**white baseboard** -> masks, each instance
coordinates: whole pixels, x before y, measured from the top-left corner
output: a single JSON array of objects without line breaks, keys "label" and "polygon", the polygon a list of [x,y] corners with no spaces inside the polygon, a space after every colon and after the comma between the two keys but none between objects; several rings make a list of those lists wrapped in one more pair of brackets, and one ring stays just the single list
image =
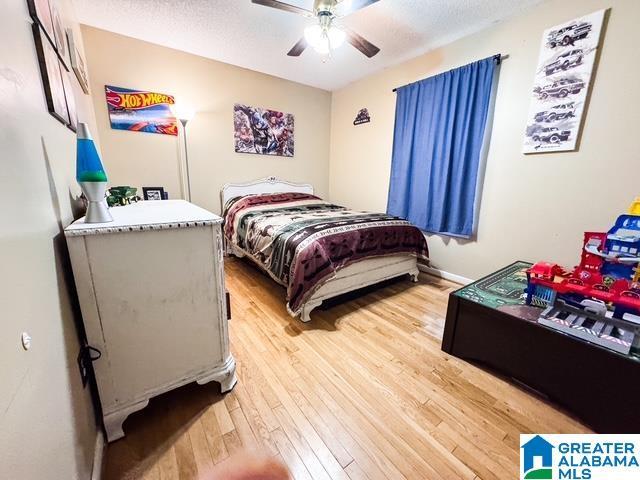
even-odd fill
[{"label": "white baseboard", "polygon": [[473,282],[473,280],[456,274],[451,273],[421,264],[418,264],[419,270],[437,277],[457,283],[461,285],[465,285],[469,284]]},{"label": "white baseboard", "polygon": [[96,437],[92,470],[91,480],[101,480],[102,476],[104,460],[104,456],[105,448],[106,444],[104,434],[101,428],[99,428]]}]

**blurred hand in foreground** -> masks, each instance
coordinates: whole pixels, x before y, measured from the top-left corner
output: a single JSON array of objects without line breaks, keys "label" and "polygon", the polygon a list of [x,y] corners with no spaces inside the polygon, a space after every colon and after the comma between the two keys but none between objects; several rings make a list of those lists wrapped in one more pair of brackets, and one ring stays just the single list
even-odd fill
[{"label": "blurred hand in foreground", "polygon": [[288,471],[284,465],[278,461],[270,457],[252,455],[248,453],[239,453],[217,465],[210,471],[200,477],[200,480],[291,480]]}]

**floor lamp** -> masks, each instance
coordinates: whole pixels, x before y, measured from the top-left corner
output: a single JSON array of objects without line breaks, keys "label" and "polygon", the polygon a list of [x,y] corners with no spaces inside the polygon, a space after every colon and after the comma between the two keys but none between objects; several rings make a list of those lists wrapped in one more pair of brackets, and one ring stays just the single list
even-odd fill
[{"label": "floor lamp", "polygon": [[191,109],[183,105],[175,104],[173,110],[175,115],[182,125],[184,143],[185,163],[186,184],[187,188],[186,195],[188,201],[191,202],[191,189],[190,176],[188,152],[187,131],[187,124],[193,117],[195,112]]}]

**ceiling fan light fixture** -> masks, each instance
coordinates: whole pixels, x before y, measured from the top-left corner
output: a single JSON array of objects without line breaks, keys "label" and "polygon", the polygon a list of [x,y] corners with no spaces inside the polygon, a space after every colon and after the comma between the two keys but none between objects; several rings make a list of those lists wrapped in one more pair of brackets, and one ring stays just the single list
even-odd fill
[{"label": "ceiling fan light fixture", "polygon": [[324,56],[328,56],[330,54],[331,50],[329,43],[329,41],[327,37],[323,37],[323,39],[313,46],[314,50],[319,54]]},{"label": "ceiling fan light fixture", "polygon": [[331,47],[333,49],[340,47],[345,41],[346,35],[344,31],[334,26],[331,26],[328,31],[328,35]]},{"label": "ceiling fan light fixture", "polygon": [[316,52],[322,55],[326,55],[330,53],[331,50],[340,46],[344,43],[346,35],[344,31],[336,27],[332,26],[328,28],[324,28],[319,24],[309,26],[305,29],[304,34],[305,38],[309,45],[313,47]]},{"label": "ceiling fan light fixture", "polygon": [[[291,57],[299,57],[310,46],[327,59],[331,57],[331,50],[338,48],[346,41],[370,59],[379,53],[380,49],[355,32],[349,29],[345,31],[333,25],[334,20],[340,21],[345,17],[376,3],[380,0],[314,0],[312,9],[292,5],[290,0],[250,0],[254,4],[260,5],[298,14],[308,18],[315,18],[318,22],[305,28],[304,37],[297,41],[286,54]],[[309,3],[313,0],[304,0]]]},{"label": "ceiling fan light fixture", "polygon": [[323,35],[322,27],[318,24],[314,24],[305,28],[304,32],[304,36],[306,40],[309,44],[315,48],[315,45],[319,43],[322,39]]}]

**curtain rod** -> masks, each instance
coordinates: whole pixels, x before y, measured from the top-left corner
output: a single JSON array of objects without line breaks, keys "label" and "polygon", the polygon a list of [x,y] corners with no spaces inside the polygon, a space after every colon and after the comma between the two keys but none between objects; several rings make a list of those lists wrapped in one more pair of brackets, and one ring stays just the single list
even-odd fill
[{"label": "curtain rod", "polygon": [[[497,54],[492,57],[494,61],[496,61],[496,65],[500,65],[502,60],[506,59],[510,56],[507,54]],[[395,88],[391,91],[395,93],[398,89],[416,82],[412,82],[403,86]]]}]

